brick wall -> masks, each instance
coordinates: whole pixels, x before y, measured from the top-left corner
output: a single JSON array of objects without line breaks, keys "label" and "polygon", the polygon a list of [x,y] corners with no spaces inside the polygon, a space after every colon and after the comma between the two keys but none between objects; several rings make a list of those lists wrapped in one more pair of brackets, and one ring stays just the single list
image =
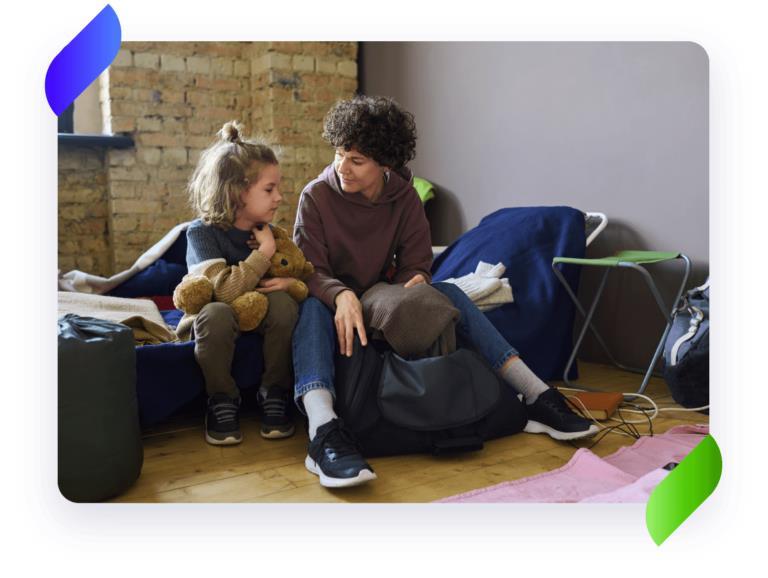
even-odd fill
[{"label": "brick wall", "polygon": [[80,147],[62,147],[58,154],[58,228],[59,250],[58,268],[64,272],[77,269],[101,275],[109,275],[112,269],[108,227],[107,190],[104,150]]},{"label": "brick wall", "polygon": [[291,230],[293,226],[299,194],[304,185],[316,177],[325,166],[333,160],[333,150],[322,139],[322,121],[329,108],[339,99],[352,97],[357,89],[357,43],[341,42],[273,42],[269,43],[254,43],[252,52],[253,72],[252,78],[254,103],[251,126],[257,127],[269,141],[280,145],[280,154],[284,201],[275,218],[276,223]]},{"label": "brick wall", "polygon": [[[130,134],[137,144],[134,149],[108,150],[104,157],[105,212],[110,270],[98,272],[105,274],[125,269],[176,223],[192,218],[187,205],[185,186],[202,150],[209,145],[224,122],[235,119],[244,123],[249,134],[258,134],[278,146],[282,169],[284,202],[275,219],[281,226],[292,229],[300,190],[332,159],[332,150],[321,140],[322,120],[329,107],[338,99],[351,97],[357,89],[357,43],[340,42],[262,42],[258,43],[154,42],[126,42],[101,81],[101,95],[106,131]],[[63,270],[86,249],[81,240],[68,234],[70,218],[81,214],[60,208],[60,259]],[[73,188],[68,197],[77,197]]]}]

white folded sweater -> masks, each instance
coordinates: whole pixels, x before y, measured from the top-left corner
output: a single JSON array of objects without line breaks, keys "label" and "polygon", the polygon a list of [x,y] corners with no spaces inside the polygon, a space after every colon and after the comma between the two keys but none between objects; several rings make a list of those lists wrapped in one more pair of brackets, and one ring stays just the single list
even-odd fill
[{"label": "white folded sweater", "polygon": [[501,277],[506,271],[505,266],[500,262],[494,265],[480,261],[476,268],[475,272],[456,278],[445,279],[444,282],[455,284],[465,292],[481,311],[486,311],[494,309],[504,304],[513,302],[514,300],[508,278]]}]

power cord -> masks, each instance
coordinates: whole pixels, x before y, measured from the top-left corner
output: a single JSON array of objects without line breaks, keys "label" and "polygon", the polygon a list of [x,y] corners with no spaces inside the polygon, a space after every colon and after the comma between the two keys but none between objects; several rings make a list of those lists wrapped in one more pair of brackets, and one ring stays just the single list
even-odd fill
[{"label": "power cord", "polygon": [[[593,444],[586,449],[592,449],[609,434],[613,433],[636,439],[653,436],[653,420],[662,412],[690,412],[701,411],[709,409],[709,405],[695,408],[661,407],[651,398],[645,395],[637,393],[622,393],[625,400],[617,409],[618,419],[610,416],[606,421],[618,422],[618,425],[607,426],[595,418],[578,397],[566,395],[566,397],[579,407],[575,408],[578,413],[596,424],[600,431]],[[626,401],[628,398],[643,398],[651,407],[645,407]],[[624,417],[623,412],[643,415],[645,419],[633,420],[628,420]],[[634,424],[644,424],[648,424],[648,433],[641,433]],[[560,387],[559,390],[585,392],[589,390],[570,387]],[[572,442],[573,447],[580,447]]]}]

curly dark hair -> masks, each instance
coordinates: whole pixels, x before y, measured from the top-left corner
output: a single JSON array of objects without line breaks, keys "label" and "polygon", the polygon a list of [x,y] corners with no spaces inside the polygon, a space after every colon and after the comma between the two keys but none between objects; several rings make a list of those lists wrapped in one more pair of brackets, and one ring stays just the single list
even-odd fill
[{"label": "curly dark hair", "polygon": [[388,97],[359,95],[351,99],[337,102],[327,113],[324,122],[323,138],[334,147],[343,147],[346,151],[354,148],[364,155],[371,158],[380,164],[396,170],[401,168],[415,157],[416,129],[413,115],[404,109],[393,99]]}]

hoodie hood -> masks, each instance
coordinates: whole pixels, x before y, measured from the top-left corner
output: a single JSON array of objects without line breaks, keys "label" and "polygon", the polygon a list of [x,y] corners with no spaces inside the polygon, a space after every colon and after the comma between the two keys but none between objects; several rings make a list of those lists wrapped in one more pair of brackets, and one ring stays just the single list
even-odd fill
[{"label": "hoodie hood", "polygon": [[389,177],[376,201],[372,202],[360,193],[345,193],[342,189],[339,177],[335,170],[333,162],[323,170],[319,176],[320,180],[325,183],[335,192],[351,203],[369,207],[373,207],[384,204],[395,202],[408,193],[413,187],[413,177],[412,173],[408,167],[403,167],[397,171],[394,170],[390,171]]}]

